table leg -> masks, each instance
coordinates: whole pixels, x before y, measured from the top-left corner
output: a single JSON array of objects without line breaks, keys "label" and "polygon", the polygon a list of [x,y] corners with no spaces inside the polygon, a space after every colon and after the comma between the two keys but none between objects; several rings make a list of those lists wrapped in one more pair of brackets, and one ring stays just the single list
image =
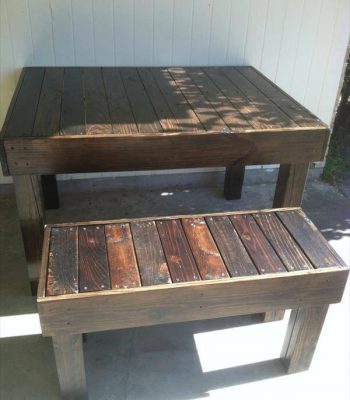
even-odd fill
[{"label": "table leg", "polygon": [[241,198],[242,188],[244,179],[245,167],[242,165],[236,165],[234,166],[230,166],[226,167],[225,177],[224,190],[224,195],[227,200],[237,200]]},{"label": "table leg", "polygon": [[81,333],[74,335],[65,335],[52,337],[54,349],[56,364],[60,387],[62,399],[73,400],[80,400],[87,399],[87,393],[85,372],[82,337]]},{"label": "table leg", "polygon": [[287,207],[299,207],[301,204],[309,167],[309,163],[301,163],[299,164],[282,164],[280,165],[275,194],[273,205],[274,208]]},{"label": "table leg", "polygon": [[303,309],[292,310],[283,347],[282,349],[281,356],[282,361],[286,369],[287,373],[291,373],[303,371],[308,369],[311,363],[323,325],[328,309],[328,305],[318,307],[311,307]]},{"label": "table leg", "polygon": [[41,178],[42,189],[45,209],[58,209],[59,207],[59,201],[58,188],[57,184],[56,175],[42,175]]},{"label": "table leg", "polygon": [[30,281],[38,280],[43,240],[44,212],[41,192],[40,177],[38,176],[27,175],[23,176],[13,176],[16,200],[22,235],[26,259],[28,267],[29,277]]}]

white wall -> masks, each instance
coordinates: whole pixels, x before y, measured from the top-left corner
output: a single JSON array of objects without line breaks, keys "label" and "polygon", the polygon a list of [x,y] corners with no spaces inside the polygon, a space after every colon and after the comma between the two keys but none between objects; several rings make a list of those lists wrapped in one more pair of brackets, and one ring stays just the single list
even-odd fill
[{"label": "white wall", "polygon": [[[328,124],[331,120],[350,32],[350,0],[0,0],[0,126],[3,120],[22,66],[29,65],[185,65],[251,64],[260,70]],[[5,180],[0,176],[0,182]]]}]

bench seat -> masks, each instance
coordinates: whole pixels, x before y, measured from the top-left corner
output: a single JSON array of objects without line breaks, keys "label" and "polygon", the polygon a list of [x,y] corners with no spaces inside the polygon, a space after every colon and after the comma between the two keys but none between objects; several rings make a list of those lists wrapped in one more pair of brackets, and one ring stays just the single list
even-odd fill
[{"label": "bench seat", "polygon": [[82,399],[85,395],[85,383],[81,337],[82,333],[256,313],[275,312],[286,309],[293,309],[281,357],[289,373],[308,368],[329,304],[341,301],[349,269],[300,208],[283,209],[203,215],[166,217],[53,225],[46,227],[41,272],[38,293],[38,306],[43,334],[53,337],[57,365],[63,397],[72,398],[75,389]]}]

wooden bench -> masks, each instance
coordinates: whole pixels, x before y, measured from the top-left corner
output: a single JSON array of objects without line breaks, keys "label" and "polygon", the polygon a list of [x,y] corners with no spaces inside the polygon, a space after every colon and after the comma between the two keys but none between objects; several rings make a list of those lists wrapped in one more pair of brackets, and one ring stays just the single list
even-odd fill
[{"label": "wooden bench", "polygon": [[66,399],[78,399],[87,397],[83,356],[82,333],[205,319],[292,309],[291,315],[281,357],[287,372],[303,371],[309,367],[329,305],[341,300],[349,270],[301,209],[278,209],[272,210],[191,216],[182,216],[54,225],[46,227],[38,296],[38,307],[43,335],[52,336],[62,397]]},{"label": "wooden bench", "polygon": [[[253,67],[241,67],[170,68],[64,67],[34,67],[24,68],[0,134],[0,156],[4,173],[13,176],[27,262],[31,279],[37,279],[40,259],[45,215],[41,193],[41,183],[44,183],[44,193],[55,193],[55,175],[69,173],[191,168],[226,167],[225,194],[228,199],[240,198],[245,166],[257,164],[280,164],[273,207],[300,206],[304,187],[310,162],[323,160],[329,136],[328,127]],[[45,197],[46,203],[57,206],[58,199]]]}]

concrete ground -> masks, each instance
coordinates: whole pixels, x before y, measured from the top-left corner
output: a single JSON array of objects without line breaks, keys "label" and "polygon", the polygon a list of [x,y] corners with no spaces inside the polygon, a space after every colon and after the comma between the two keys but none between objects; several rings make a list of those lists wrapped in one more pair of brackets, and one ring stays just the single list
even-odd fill
[{"label": "concrete ground", "polygon": [[[348,400],[350,396],[349,384],[350,368],[349,290],[347,288],[342,303],[331,306],[310,371],[286,376],[277,358],[282,345],[288,314],[282,322],[262,323],[259,315],[88,334],[84,346],[89,399],[153,400],[236,399],[291,399]],[[223,176],[221,172],[184,175],[160,175],[149,177],[60,182],[61,209],[48,212],[48,222],[68,221],[153,215],[201,213],[228,210],[270,208],[274,189],[275,172],[271,170],[248,172],[242,200],[238,201],[225,201],[222,196]],[[14,200],[11,186],[0,188],[0,276],[1,280],[0,307],[0,400],[59,400],[58,384],[50,338],[41,337],[34,299],[30,293]],[[305,210],[346,262],[350,264],[350,200],[334,189],[316,179],[314,171],[307,185],[303,206]]]}]

